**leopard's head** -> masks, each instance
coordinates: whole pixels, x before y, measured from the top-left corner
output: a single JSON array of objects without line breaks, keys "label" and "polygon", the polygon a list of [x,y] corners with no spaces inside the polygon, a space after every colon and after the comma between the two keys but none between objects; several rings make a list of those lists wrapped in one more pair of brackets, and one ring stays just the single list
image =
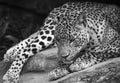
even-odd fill
[{"label": "leopard's head", "polygon": [[[88,42],[89,40],[88,34],[86,30],[86,26],[83,22],[83,19],[82,21],[80,17],[79,19],[81,20],[77,20],[77,22],[76,22],[71,26],[70,26],[66,23],[67,24],[63,26],[59,26],[57,33],[55,37],[58,47],[58,54],[60,58],[60,60],[61,60],[65,63],[71,63],[76,56],[78,52],[79,53],[85,46],[84,44],[83,46],[83,42]],[[87,36],[88,38],[88,39],[86,38]]]}]

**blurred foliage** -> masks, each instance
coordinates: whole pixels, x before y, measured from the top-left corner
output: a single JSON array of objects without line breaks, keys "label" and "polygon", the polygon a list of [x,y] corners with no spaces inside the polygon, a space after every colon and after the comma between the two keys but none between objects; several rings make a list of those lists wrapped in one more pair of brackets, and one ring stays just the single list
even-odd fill
[{"label": "blurred foliage", "polygon": [[12,46],[16,44],[20,41],[26,38],[31,35],[31,34],[35,32],[39,29],[40,29],[41,24],[42,26],[43,21],[47,15],[48,14],[38,14],[32,13],[27,11],[27,13],[25,10],[13,8],[4,6],[0,6],[0,60],[4,59],[3,58],[3,56],[6,50]]}]

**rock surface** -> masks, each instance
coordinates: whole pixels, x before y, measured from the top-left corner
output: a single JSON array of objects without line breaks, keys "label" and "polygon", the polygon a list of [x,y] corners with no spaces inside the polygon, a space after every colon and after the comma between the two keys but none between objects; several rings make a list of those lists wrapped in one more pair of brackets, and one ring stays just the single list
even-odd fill
[{"label": "rock surface", "polygon": [[[39,82],[44,83],[120,83],[120,58],[116,58],[100,63],[86,69],[78,72],[72,73],[62,78],[55,81],[51,81],[49,82],[48,79],[49,79],[48,76],[48,72],[55,68],[57,65],[57,50],[59,49],[55,48],[51,48],[53,49],[48,49],[44,51],[41,52],[35,56],[31,57],[25,65],[22,71],[21,77],[20,78],[20,82],[18,83],[37,83]],[[2,77],[9,68],[9,67],[11,63],[8,63],[0,62],[0,83],[2,83]]]},{"label": "rock surface", "polygon": [[105,62],[101,63],[98,64],[88,68],[82,71],[76,72],[67,76],[63,79],[62,80],[62,81],[57,82],[60,83],[120,83],[120,58],[114,58],[116,59],[112,59]]},{"label": "rock surface", "polygon": [[[46,77],[48,72],[55,68],[57,65],[57,49],[58,48],[54,47],[50,49],[48,49],[46,50],[41,52],[30,58],[23,68],[21,75],[20,83],[29,83],[33,83],[34,80],[34,83],[38,83],[38,81],[45,81],[41,83],[47,83],[45,82],[49,80],[44,78],[49,78],[47,77]],[[6,62],[6,63],[2,61],[0,63],[0,83],[4,83],[3,82],[2,78],[3,76],[9,68],[11,64],[11,62]],[[31,79],[31,82],[30,81]]]},{"label": "rock surface", "polygon": [[38,72],[42,71],[47,72],[51,70],[57,66],[57,60],[58,62],[57,55],[57,50],[59,50],[55,47],[54,47],[50,49],[48,49],[46,50],[41,52],[30,58],[26,64],[25,65],[23,69],[23,72],[33,71],[31,72],[36,71],[34,72],[38,71]]}]

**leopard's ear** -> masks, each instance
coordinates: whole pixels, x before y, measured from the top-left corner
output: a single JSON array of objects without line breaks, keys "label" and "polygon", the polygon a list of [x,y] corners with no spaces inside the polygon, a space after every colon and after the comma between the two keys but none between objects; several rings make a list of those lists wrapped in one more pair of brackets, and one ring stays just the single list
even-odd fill
[{"label": "leopard's ear", "polygon": [[86,15],[84,14],[80,14],[77,19],[79,23],[82,23],[86,21]]},{"label": "leopard's ear", "polygon": [[85,29],[86,25],[86,15],[84,14],[80,14],[77,18],[74,24],[77,29]]}]

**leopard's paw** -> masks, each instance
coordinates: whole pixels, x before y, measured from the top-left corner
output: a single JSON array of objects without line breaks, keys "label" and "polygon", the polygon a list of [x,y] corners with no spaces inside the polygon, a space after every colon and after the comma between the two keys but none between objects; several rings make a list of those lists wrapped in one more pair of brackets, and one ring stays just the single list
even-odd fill
[{"label": "leopard's paw", "polygon": [[[81,70],[85,68],[89,65],[87,61],[88,60],[82,60],[81,58],[77,58],[74,62],[75,63],[72,63],[69,67],[69,69],[73,72],[81,71]],[[85,56],[84,54],[83,56]]]},{"label": "leopard's paw", "polygon": [[49,82],[50,81],[56,80],[63,77],[68,74],[69,74],[69,71],[65,69],[67,68],[59,68],[61,67],[57,68],[53,70],[48,74],[49,78]]},{"label": "leopard's paw", "polygon": [[4,54],[4,58],[3,61],[6,62],[10,62],[10,58],[8,54]]},{"label": "leopard's paw", "polygon": [[3,77],[3,81],[5,81],[2,83],[18,83],[19,79],[19,75],[10,73],[6,73]]},{"label": "leopard's paw", "polygon": [[4,54],[4,58],[3,61],[6,62],[11,62],[15,60],[16,56],[11,54]]}]

